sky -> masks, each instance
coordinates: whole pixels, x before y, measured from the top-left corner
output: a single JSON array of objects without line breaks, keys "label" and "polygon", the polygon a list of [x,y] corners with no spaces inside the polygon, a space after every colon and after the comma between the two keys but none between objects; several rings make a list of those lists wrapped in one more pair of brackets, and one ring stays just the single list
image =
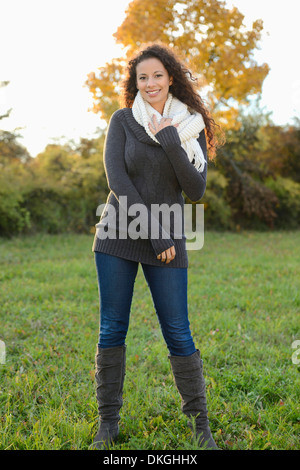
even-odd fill
[{"label": "sky", "polygon": [[[107,62],[122,55],[122,47],[116,44],[112,35],[124,19],[129,0],[12,0],[0,0],[0,47],[1,51],[0,70],[0,81],[6,80],[10,82],[8,86],[0,88],[0,115],[12,108],[9,118],[0,120],[0,128],[11,131],[16,129],[22,137],[18,141],[26,147],[33,157],[45,149],[47,144],[57,142],[63,143],[72,139],[78,142],[81,137],[94,138],[103,124],[100,117],[89,110],[92,106],[92,95],[84,84],[89,72],[95,71]],[[283,125],[293,122],[294,115],[300,117],[300,66],[297,52],[300,42],[300,31],[298,27],[300,8],[300,0],[226,0],[228,7],[234,5],[245,15],[244,24],[250,29],[254,20],[261,18],[264,22],[264,31],[260,49],[254,54],[258,63],[267,62],[272,69],[264,82],[261,104],[265,111],[272,111],[271,118],[276,124]]]}]

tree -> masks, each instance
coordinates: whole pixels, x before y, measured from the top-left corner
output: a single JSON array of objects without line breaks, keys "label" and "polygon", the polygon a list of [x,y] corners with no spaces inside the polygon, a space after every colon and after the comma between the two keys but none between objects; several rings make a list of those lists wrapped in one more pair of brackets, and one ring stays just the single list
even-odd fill
[{"label": "tree", "polygon": [[[20,137],[20,135],[16,133],[16,130],[12,132],[3,130],[0,129],[0,168],[12,163],[26,162],[30,160],[30,155],[26,148],[19,144],[16,139]],[[5,113],[0,115],[0,121],[9,117],[11,110],[12,109],[8,109]],[[7,81],[0,82],[0,87],[5,87],[10,83]]]},{"label": "tree", "polygon": [[[15,232],[20,232],[29,226],[29,213],[22,206],[23,202],[22,183],[27,174],[25,163],[29,162],[31,158],[26,148],[25,148],[16,141],[19,136],[15,131],[11,132],[0,129],[0,235],[10,236]],[[0,115],[0,121],[10,116],[11,109]],[[0,87],[8,86],[9,82],[7,81],[1,81]]]},{"label": "tree", "polygon": [[99,72],[98,76],[93,72],[89,73],[86,84],[93,95],[94,101],[92,111],[95,113],[99,113],[104,120],[108,121],[113,112],[119,107],[119,89],[118,85],[122,78],[125,63],[123,59],[113,59],[112,61],[104,66],[99,68]]},{"label": "tree", "polygon": [[55,144],[48,145],[27,167],[31,177],[23,184],[24,202],[24,208],[30,212],[31,227],[32,231],[44,231],[52,233],[67,231],[86,232],[90,230],[98,220],[96,213],[98,205],[105,201],[108,190],[102,160],[102,156],[104,140],[104,136],[102,133],[97,139],[81,139],[79,144],[74,148],[68,143],[63,145]]},{"label": "tree", "polygon": [[238,129],[232,129],[227,131],[227,139],[226,143],[219,151],[217,157],[217,167],[226,178],[229,184],[227,185],[225,198],[232,210],[232,218],[237,226],[244,227],[251,226],[255,228],[260,228],[265,225],[272,228],[277,217],[276,208],[278,204],[278,199],[273,190],[265,184],[267,179],[276,177],[275,173],[265,165],[261,155],[268,149],[262,147],[265,145],[263,140],[261,130],[270,125],[269,118],[258,111],[250,115],[244,114],[241,110],[239,118],[240,125]]},{"label": "tree", "polygon": [[295,125],[280,126],[272,124],[265,126],[260,129],[260,138],[264,145],[263,151],[261,153],[260,158],[265,167],[269,168],[274,173],[279,174],[284,177],[290,178],[299,183],[300,183],[300,120],[295,119]]},{"label": "tree", "polygon": [[[237,8],[228,9],[222,0],[157,0],[153,3],[146,0],[133,0],[128,6],[125,19],[114,35],[117,42],[123,45],[126,50],[127,58],[144,43],[159,41],[172,47],[178,53],[184,56],[185,62],[197,75],[206,99],[213,113],[226,126],[231,127],[235,124],[239,105],[248,103],[252,95],[261,93],[262,84],[269,71],[268,64],[258,65],[253,57],[254,50],[258,47],[263,25],[261,20],[254,21],[251,31],[246,30],[243,24],[244,17]],[[100,112],[103,118],[108,120],[113,111],[118,108],[118,85],[123,74],[124,58],[115,59],[99,69],[98,75],[92,72],[88,77],[86,84],[92,93],[95,102],[93,111]]]}]

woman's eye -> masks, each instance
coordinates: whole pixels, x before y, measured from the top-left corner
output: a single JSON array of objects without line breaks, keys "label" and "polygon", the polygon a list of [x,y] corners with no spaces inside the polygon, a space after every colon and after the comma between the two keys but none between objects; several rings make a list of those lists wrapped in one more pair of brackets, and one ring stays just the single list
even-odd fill
[{"label": "woman's eye", "polygon": [[[143,80],[142,81],[146,79],[146,77],[139,77],[139,80]],[[155,78],[159,78],[163,76],[160,74],[161,75],[156,75]]]}]

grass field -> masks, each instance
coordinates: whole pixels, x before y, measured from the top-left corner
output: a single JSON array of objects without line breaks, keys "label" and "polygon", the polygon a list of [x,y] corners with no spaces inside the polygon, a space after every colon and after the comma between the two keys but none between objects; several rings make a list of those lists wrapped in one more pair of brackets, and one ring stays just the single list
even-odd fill
[{"label": "grass field", "polygon": [[[300,236],[299,232],[258,233],[246,232],[237,234],[207,232],[203,250],[189,252],[189,313],[194,340],[202,355],[206,380],[210,423],[216,442],[221,449],[289,450],[299,448],[299,390],[300,354],[292,346],[293,341],[300,340],[299,322],[300,300]],[[6,361],[0,367],[0,449],[88,449],[98,426],[94,379],[94,358],[98,334],[98,289],[91,245],[93,236],[76,235],[38,236],[0,241],[0,310],[0,338],[6,345]],[[133,302],[130,327],[127,340],[127,364],[120,438],[113,448],[119,450],[196,449],[180,409],[180,399],[174,384],[165,346],[141,269],[139,269]]]}]

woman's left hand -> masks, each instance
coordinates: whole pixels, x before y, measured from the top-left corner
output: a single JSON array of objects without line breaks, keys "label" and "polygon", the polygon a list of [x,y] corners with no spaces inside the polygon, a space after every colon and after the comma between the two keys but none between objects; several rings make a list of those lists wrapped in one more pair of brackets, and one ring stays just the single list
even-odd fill
[{"label": "woman's left hand", "polygon": [[154,135],[164,128],[172,125],[175,127],[178,127],[178,124],[173,125],[172,123],[172,118],[162,118],[159,123],[156,115],[153,115],[152,120],[149,124],[149,128],[150,130]]},{"label": "woman's left hand", "polygon": [[165,262],[167,264],[169,263],[175,258],[176,254],[175,248],[176,247],[172,246],[171,247],[163,252],[157,256],[158,257],[156,258],[161,260],[161,262]]}]

